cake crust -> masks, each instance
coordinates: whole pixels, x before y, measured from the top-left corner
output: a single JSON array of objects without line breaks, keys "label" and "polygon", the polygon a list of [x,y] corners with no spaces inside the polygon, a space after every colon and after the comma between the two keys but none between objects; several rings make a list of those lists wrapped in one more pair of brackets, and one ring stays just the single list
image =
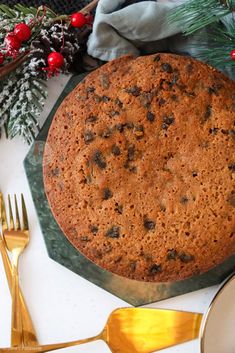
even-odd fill
[{"label": "cake crust", "polygon": [[76,248],[91,260],[101,267],[122,276],[141,281],[175,281],[205,272],[235,253],[235,83],[216,70],[194,59],[170,54],[157,54],[136,58],[127,56],[110,62],[88,75],[65,99],[57,111],[49,131],[44,153],[43,168],[45,190],[52,212],[65,235]]}]

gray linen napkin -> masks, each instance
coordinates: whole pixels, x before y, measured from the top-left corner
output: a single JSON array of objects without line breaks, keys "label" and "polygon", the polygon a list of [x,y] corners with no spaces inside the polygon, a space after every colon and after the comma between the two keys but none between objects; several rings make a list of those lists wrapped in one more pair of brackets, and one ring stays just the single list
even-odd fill
[{"label": "gray linen napkin", "polygon": [[[166,19],[170,10],[187,0],[163,0],[141,1],[125,7],[125,0],[100,0],[97,7],[93,30],[88,41],[88,53],[92,56],[101,60],[108,61],[127,54],[137,55],[142,54],[149,54],[162,51],[168,51],[181,54],[196,56],[198,50],[197,45],[201,40],[205,41],[207,37],[207,30],[203,29],[195,35],[185,36],[181,34],[182,28],[179,23],[169,25]],[[229,16],[225,16],[227,17],[224,21],[225,26],[230,21]],[[231,78],[233,72],[226,72]],[[210,45],[208,40],[208,46]]]}]

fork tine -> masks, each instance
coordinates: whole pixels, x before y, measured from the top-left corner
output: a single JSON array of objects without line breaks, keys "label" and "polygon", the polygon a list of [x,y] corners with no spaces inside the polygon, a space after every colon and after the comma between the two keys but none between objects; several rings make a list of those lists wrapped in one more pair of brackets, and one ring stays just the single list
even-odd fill
[{"label": "fork tine", "polygon": [[23,230],[27,230],[29,229],[28,220],[27,212],[24,198],[23,194],[21,194],[22,211],[23,221]]},{"label": "fork tine", "polygon": [[6,217],[6,213],[4,201],[2,193],[0,193],[0,197],[1,209],[1,216],[2,232],[3,232],[8,229],[7,219]]},{"label": "fork tine", "polygon": [[16,218],[15,228],[16,230],[20,230],[21,228],[19,214],[17,200],[16,195],[14,195],[15,204]]},{"label": "fork tine", "polygon": [[12,209],[10,195],[8,195],[8,199],[9,211],[9,218],[10,216],[9,225],[9,230],[14,230],[14,223]]}]

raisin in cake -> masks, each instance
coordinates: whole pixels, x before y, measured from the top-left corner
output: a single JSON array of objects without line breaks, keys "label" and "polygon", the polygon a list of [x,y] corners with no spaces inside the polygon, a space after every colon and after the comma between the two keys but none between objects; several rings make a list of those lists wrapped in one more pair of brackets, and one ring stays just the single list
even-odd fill
[{"label": "raisin in cake", "polygon": [[141,281],[166,281],[183,279],[208,270],[235,253],[235,84],[218,71],[191,58],[168,54],[161,54],[135,58],[125,57],[110,62],[87,76],[62,103],[55,116],[50,129],[44,153],[44,180],[46,193],[54,216],[69,241],[80,251],[99,266],[122,276]]}]

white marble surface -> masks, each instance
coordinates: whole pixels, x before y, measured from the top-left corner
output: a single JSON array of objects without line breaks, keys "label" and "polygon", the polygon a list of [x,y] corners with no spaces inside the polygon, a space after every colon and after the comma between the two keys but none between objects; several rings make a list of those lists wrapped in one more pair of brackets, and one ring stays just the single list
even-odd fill
[{"label": "white marble surface", "polygon": [[[24,159],[29,147],[18,139],[9,142],[3,137],[0,141],[0,189],[6,194],[23,192],[26,200],[30,222],[31,238],[30,244],[21,259],[20,266],[20,282],[34,322],[40,343],[44,344],[78,339],[87,337],[97,334],[102,328],[110,312],[118,307],[129,306],[128,304],[80,277],[52,260],[48,257],[29,189],[23,166]],[[149,305],[155,308],[168,308],[202,312],[206,311],[212,298],[216,292],[217,286]],[[10,345],[10,317],[11,303],[1,260],[0,263],[0,347]],[[45,119],[53,104],[60,93],[68,78],[61,76],[50,81],[49,88],[49,95],[41,121]],[[111,352],[103,342],[95,342],[79,347],[66,349],[67,352],[102,353]],[[167,353],[200,353],[199,342],[195,340],[188,343],[161,351]]]}]

